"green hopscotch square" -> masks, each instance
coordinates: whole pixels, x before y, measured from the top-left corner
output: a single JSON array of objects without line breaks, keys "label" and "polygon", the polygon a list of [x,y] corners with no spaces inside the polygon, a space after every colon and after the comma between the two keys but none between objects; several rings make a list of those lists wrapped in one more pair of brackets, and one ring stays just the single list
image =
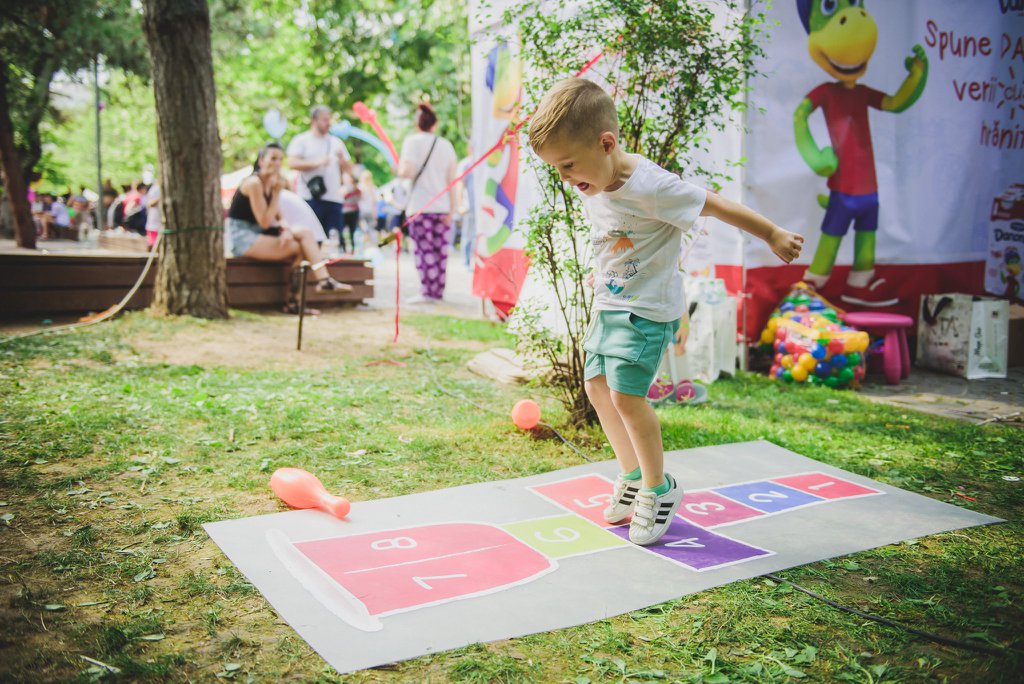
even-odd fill
[{"label": "green hopscotch square", "polygon": [[549,557],[556,559],[630,545],[629,543],[595,524],[575,514],[568,514],[558,516],[534,519],[500,526],[521,541]]}]

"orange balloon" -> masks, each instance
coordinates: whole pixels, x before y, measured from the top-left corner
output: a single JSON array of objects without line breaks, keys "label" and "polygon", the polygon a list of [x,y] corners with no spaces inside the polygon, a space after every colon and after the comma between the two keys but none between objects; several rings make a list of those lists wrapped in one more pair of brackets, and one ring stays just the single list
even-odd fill
[{"label": "orange balloon", "polygon": [[534,428],[539,423],[541,414],[540,409],[537,403],[527,398],[516,403],[512,409],[511,416],[514,424],[520,429],[527,430]]}]

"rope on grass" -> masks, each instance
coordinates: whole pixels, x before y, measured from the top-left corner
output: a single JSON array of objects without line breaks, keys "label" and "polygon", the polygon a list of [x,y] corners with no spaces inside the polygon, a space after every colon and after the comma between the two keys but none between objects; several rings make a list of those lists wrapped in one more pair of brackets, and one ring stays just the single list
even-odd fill
[{"label": "rope on grass", "polygon": [[30,332],[12,336],[0,337],[0,344],[11,341],[49,333],[61,332],[80,328],[96,324],[114,317],[126,306],[141,286],[149,271],[156,256],[162,233],[158,233],[156,240],[151,249],[144,267],[138,279],[126,295],[118,303],[92,318],[74,323],[54,327],[44,328]]},{"label": "rope on grass", "polygon": [[773,574],[768,573],[762,576],[777,582],[789,585],[795,589],[830,606],[843,611],[884,625],[897,628],[940,644],[955,648],[973,651],[995,656],[1005,655],[1005,649],[970,643],[927,632],[902,623],[861,611],[851,607],[840,604],[796,583]]}]

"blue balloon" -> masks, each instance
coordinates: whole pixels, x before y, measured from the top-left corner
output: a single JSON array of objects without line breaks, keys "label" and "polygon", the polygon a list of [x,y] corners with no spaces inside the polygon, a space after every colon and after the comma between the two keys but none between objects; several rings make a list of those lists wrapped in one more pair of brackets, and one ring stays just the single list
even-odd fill
[{"label": "blue balloon", "polygon": [[819,300],[813,300],[808,304],[810,311],[821,311],[826,308],[825,304]]},{"label": "blue balloon", "polygon": [[821,360],[825,358],[827,354],[827,348],[819,343],[815,343],[811,351],[812,356],[816,359]]},{"label": "blue balloon", "polygon": [[334,125],[330,128],[330,133],[343,140],[350,138],[354,138],[367,143],[382,153],[394,165],[398,165],[398,160],[392,156],[390,149],[377,137],[360,129],[353,127],[350,122],[345,121]]},{"label": "blue balloon", "polygon": [[816,374],[821,377],[827,377],[831,374],[832,370],[831,364],[825,361],[821,361],[816,364],[815,369]]},{"label": "blue balloon", "polygon": [[788,302],[784,302],[780,308],[780,312],[784,313],[789,311],[793,311],[795,308],[795,304]]},{"label": "blue balloon", "polygon": [[787,354],[785,343],[780,342],[777,352],[784,355]]},{"label": "blue balloon", "polygon": [[831,364],[837,368],[842,368],[846,366],[848,362],[846,355],[842,354],[834,354],[831,360]]},{"label": "blue balloon", "polygon": [[785,369],[781,367],[779,367],[776,372],[776,377],[778,378],[782,378],[784,373]]}]

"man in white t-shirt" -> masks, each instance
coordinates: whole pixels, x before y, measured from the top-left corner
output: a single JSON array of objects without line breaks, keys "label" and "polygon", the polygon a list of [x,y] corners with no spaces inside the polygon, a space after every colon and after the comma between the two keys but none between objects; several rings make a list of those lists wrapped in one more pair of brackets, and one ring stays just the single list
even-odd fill
[{"label": "man in white t-shirt", "polygon": [[318,104],[310,110],[310,129],[294,137],[287,148],[288,163],[291,169],[300,172],[298,193],[311,207],[328,235],[332,229],[337,230],[340,236],[343,223],[341,181],[342,171],[352,173],[353,166],[343,142],[329,133],[333,116],[330,108]]}]

